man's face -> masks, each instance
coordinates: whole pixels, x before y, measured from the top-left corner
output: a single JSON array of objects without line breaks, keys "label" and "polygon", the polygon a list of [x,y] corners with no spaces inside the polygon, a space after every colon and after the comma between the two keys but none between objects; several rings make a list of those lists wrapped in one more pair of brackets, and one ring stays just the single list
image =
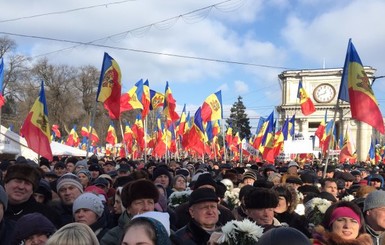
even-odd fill
[{"label": "man's face", "polygon": [[66,168],[62,167],[58,167],[54,168],[54,171],[57,176],[61,176],[67,172]]},{"label": "man's face", "polygon": [[165,188],[167,188],[169,185],[169,179],[167,175],[161,174],[163,175],[158,176],[154,181],[154,184],[160,184]]},{"label": "man's face", "polygon": [[381,207],[372,209],[366,211],[366,215],[365,219],[368,225],[376,231],[385,231],[385,207]]},{"label": "man's face", "polygon": [[153,199],[143,198],[145,199],[140,199],[134,200],[131,204],[127,209],[127,212],[132,215],[135,215],[143,213],[150,211],[154,211],[155,205],[155,203]]},{"label": "man's face", "polygon": [[59,190],[59,193],[58,193],[61,200],[65,205],[72,205],[74,201],[81,193],[81,192],[78,188],[73,185],[69,184],[65,184],[67,185],[63,185]]},{"label": "man's face", "polygon": [[219,217],[218,205],[216,202],[208,201],[207,202],[203,202],[192,205],[189,209],[189,212],[192,218],[205,229],[213,229],[218,221]]},{"label": "man's face", "polygon": [[338,190],[336,182],[332,181],[326,181],[324,186],[323,191],[330,193],[334,196],[337,197],[338,193]]},{"label": "man's face", "polygon": [[10,181],[6,183],[4,187],[8,197],[9,203],[14,204],[20,204],[26,202],[32,196],[33,192],[33,186],[31,182],[20,179],[11,179]]},{"label": "man's face", "polygon": [[66,168],[67,172],[72,173],[74,172],[75,168],[75,167],[74,163],[70,162],[69,161],[66,165]]},{"label": "man's face", "polygon": [[292,166],[287,169],[287,173],[290,175],[294,175],[298,173],[298,168],[296,166]]},{"label": "man's face", "polygon": [[115,166],[114,166],[110,164],[104,164],[103,167],[104,172],[107,173],[115,170]]},{"label": "man's face", "polygon": [[267,225],[271,225],[273,224],[274,212],[274,208],[264,208],[262,209],[247,209],[247,214],[252,220],[256,222],[257,225],[261,225],[262,226]]},{"label": "man's face", "polygon": [[333,178],[334,176],[334,172],[326,172],[325,178]]}]

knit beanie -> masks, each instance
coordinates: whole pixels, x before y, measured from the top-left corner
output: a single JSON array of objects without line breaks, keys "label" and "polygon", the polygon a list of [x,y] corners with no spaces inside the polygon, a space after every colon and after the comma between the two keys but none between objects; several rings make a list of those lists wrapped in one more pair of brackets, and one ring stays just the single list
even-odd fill
[{"label": "knit beanie", "polygon": [[35,192],[41,194],[45,196],[45,200],[46,202],[51,200],[52,198],[52,190],[50,185],[48,181],[44,179],[41,179],[39,183],[39,187],[38,188]]},{"label": "knit beanie", "polygon": [[104,210],[104,206],[100,198],[96,195],[92,193],[88,192],[82,194],[74,201],[72,210],[74,215],[78,209],[88,209],[92,211],[100,218],[103,214]]},{"label": "knit beanie", "polygon": [[246,171],[243,175],[242,181],[243,180],[244,180],[248,178],[253,179],[255,181],[257,179],[256,175],[254,171]]},{"label": "knit beanie", "polygon": [[7,195],[3,187],[0,184],[0,202],[3,206],[4,213],[7,209],[8,201],[8,199]]},{"label": "knit beanie", "polygon": [[142,179],[141,179],[134,181],[130,182],[123,187],[121,195],[122,203],[125,208],[129,207],[133,201],[140,199],[153,199],[154,203],[158,202],[159,196],[159,192],[157,188],[153,182],[148,180]]},{"label": "knit beanie", "polygon": [[41,177],[40,172],[35,167],[25,164],[17,164],[10,166],[7,170],[7,172],[4,179],[4,183],[8,183],[10,180],[15,179],[19,179],[24,180],[30,182],[33,186],[34,192],[38,188]]},{"label": "knit beanie", "polygon": [[15,225],[15,229],[13,235],[13,244],[21,244],[22,241],[33,235],[38,234],[47,234],[48,236],[53,234],[56,230],[55,226],[53,224],[50,220],[40,213],[31,213],[23,216],[17,221]]},{"label": "knit beanie", "polygon": [[70,173],[67,173],[63,175],[57,180],[57,184],[56,188],[59,193],[60,190],[62,186],[69,184],[67,185],[72,185],[79,189],[81,193],[82,191],[83,193],[83,187],[78,177],[74,174]]},{"label": "knit beanie", "polygon": [[88,169],[87,161],[88,160],[85,159],[77,161],[75,165],[75,169],[80,166],[81,166],[85,169]]},{"label": "knit beanie", "polygon": [[276,208],[278,204],[279,199],[277,193],[270,189],[262,188],[255,188],[255,189],[247,193],[244,198],[245,203],[245,207],[248,209],[259,209],[272,208]]},{"label": "knit beanie", "polygon": [[385,207],[385,191],[380,190],[376,190],[368,194],[366,198],[365,197],[363,212],[367,211],[368,210],[381,207]]},{"label": "knit beanie", "polygon": [[81,174],[81,173],[85,175],[89,180],[90,182],[92,179],[92,177],[90,171],[86,169],[81,169],[83,170],[79,170],[76,174],[79,178],[79,174]]}]

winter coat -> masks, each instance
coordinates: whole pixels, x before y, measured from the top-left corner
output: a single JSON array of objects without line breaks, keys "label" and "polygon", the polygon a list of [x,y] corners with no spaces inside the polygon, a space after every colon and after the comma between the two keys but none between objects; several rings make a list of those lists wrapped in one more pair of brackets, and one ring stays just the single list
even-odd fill
[{"label": "winter coat", "polygon": [[25,215],[26,214],[34,213],[36,212],[40,213],[46,217],[58,228],[60,227],[60,217],[58,213],[53,209],[47,205],[36,202],[33,196],[31,196],[30,199],[23,203],[19,204],[8,204],[8,208],[4,214],[4,219],[6,219],[16,221],[21,217]]},{"label": "winter coat", "polygon": [[106,232],[100,241],[100,244],[103,245],[113,245],[120,244],[123,234],[125,225],[130,221],[132,217],[131,217],[126,211],[122,213],[118,221],[118,226],[115,227]]},{"label": "winter coat", "polygon": [[211,234],[205,231],[199,224],[194,221],[196,220],[190,220],[188,224],[180,229],[176,232],[175,231],[175,236],[178,237],[183,245],[206,245],[210,238]]},{"label": "winter coat", "polygon": [[275,215],[275,217],[284,227],[286,223],[289,227],[290,227],[294,228],[300,231],[306,235],[307,237],[311,237],[311,235],[307,228],[308,227],[308,223],[305,217],[298,214],[294,212],[291,213],[287,212],[283,212],[285,213],[280,213]]},{"label": "winter coat", "polygon": [[335,233],[327,231],[321,226],[317,226],[313,234],[313,238],[312,240],[314,245],[372,245],[372,239],[369,234],[361,234],[355,239],[351,239],[349,240],[343,239]]},{"label": "winter coat", "polygon": [[16,222],[11,220],[5,220],[3,219],[0,223],[0,240],[2,245],[7,245],[11,244],[11,241],[15,225]]},{"label": "winter coat", "polygon": [[72,211],[73,205],[65,205],[60,201],[56,201],[51,203],[50,202],[50,206],[55,212],[59,214],[60,220],[60,226],[58,227],[62,227],[67,224],[74,222],[73,215],[73,209]]}]

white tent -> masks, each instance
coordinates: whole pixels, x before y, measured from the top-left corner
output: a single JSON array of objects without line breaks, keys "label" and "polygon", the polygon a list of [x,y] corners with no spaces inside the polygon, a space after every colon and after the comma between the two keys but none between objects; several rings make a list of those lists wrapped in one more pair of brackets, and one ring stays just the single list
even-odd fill
[{"label": "white tent", "polygon": [[[9,154],[17,156],[23,156],[32,160],[37,160],[38,154],[33,151],[29,148],[28,148],[26,140],[16,133],[9,130],[1,125],[0,142],[0,154]],[[54,156],[77,156],[86,157],[86,151],[55,142],[51,142],[51,149]]]}]

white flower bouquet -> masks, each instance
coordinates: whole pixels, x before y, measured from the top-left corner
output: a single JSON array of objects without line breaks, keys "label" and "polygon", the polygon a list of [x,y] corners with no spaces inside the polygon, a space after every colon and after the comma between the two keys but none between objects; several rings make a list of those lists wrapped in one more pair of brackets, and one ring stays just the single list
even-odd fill
[{"label": "white flower bouquet", "polygon": [[235,220],[227,222],[222,228],[222,236],[218,239],[218,243],[224,245],[234,245],[238,244],[247,245],[251,245],[256,244],[263,233],[263,228],[259,226],[254,222],[247,219],[242,220],[244,221],[239,221]]},{"label": "white flower bouquet", "polygon": [[349,202],[354,200],[355,199],[353,195],[347,195],[343,197],[342,197],[341,201],[348,201]]},{"label": "white flower bouquet", "polygon": [[231,210],[239,206],[240,204],[239,196],[239,192],[233,191],[226,191],[224,196],[224,200],[227,204],[230,210]]},{"label": "white flower bouquet", "polygon": [[188,201],[192,191],[191,190],[187,190],[185,191],[176,191],[171,194],[169,198],[169,204],[168,204],[171,208],[175,208],[179,206],[179,205]]},{"label": "white flower bouquet", "polygon": [[305,204],[305,216],[313,226],[320,224],[326,211],[330,206],[331,202],[325,199],[316,197],[312,199]]}]

